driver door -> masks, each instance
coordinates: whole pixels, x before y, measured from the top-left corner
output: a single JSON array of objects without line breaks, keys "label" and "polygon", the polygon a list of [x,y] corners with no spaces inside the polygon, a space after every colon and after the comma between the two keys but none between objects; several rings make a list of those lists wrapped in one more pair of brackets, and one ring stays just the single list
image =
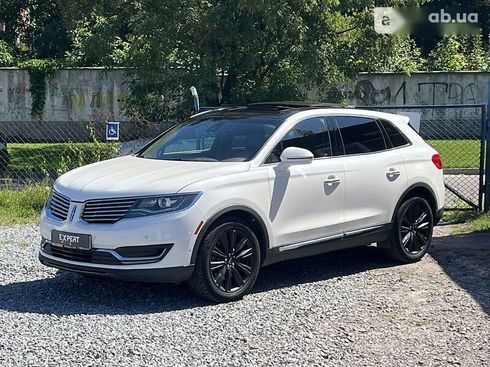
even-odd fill
[{"label": "driver door", "polygon": [[[305,241],[312,241],[328,237],[342,236],[343,230],[343,208],[345,200],[345,179],[342,158],[332,157],[331,124],[323,117],[307,118],[299,122],[289,131],[274,149],[266,161],[269,172],[271,203],[269,210],[269,218],[272,226],[274,239],[273,247],[298,244]],[[292,164],[280,162],[280,155],[284,149],[292,146],[307,149],[312,152],[315,157],[311,163]]]}]

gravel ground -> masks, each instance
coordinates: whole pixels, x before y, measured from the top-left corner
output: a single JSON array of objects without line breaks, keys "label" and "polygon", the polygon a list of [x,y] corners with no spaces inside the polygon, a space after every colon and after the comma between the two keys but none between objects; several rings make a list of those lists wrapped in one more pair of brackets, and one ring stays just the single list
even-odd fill
[{"label": "gravel ground", "polygon": [[[109,280],[90,279],[41,266],[36,258],[39,238],[36,226],[0,227],[0,366],[190,366],[213,365],[284,366],[340,365],[377,366],[486,366],[490,365],[490,234],[445,236],[435,239],[431,254],[418,264],[395,266],[386,260],[373,248],[367,247],[278,264],[263,269],[253,294],[234,304],[209,305],[192,295],[185,286],[126,283]],[[440,236],[449,231],[439,230]]]}]

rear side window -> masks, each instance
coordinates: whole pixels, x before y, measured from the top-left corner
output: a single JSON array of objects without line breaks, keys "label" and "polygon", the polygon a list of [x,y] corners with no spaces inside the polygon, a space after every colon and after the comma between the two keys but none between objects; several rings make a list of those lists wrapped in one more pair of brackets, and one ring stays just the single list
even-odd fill
[{"label": "rear side window", "polygon": [[382,131],[381,130],[375,119],[371,118],[346,116],[339,116],[335,118],[344,144],[345,154],[358,154],[375,152],[384,150],[387,148]]},{"label": "rear side window", "polygon": [[331,144],[329,130],[325,117],[316,117],[303,120],[295,125],[283,138],[276,146],[266,161],[266,163],[274,163],[279,162],[282,151],[288,147],[297,147],[306,149],[312,152],[315,158],[332,156]]},{"label": "rear side window", "polygon": [[398,129],[389,122],[385,120],[377,120],[380,122],[384,129],[388,138],[391,143],[392,147],[396,147],[403,146],[409,144],[408,140],[406,139]]}]

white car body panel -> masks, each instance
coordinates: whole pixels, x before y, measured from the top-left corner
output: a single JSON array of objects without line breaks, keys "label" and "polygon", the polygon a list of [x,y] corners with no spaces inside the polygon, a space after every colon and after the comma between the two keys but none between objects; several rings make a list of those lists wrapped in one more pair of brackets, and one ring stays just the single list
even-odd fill
[{"label": "white car body panel", "polygon": [[[281,246],[311,240],[342,233],[344,227],[343,216],[345,197],[345,180],[343,171],[342,160],[326,158],[324,159],[316,159],[312,163],[287,166],[283,164],[268,165],[270,192],[270,202],[268,218],[271,222],[273,237],[272,247]],[[328,181],[338,180],[338,183]]]},{"label": "white car body panel", "polygon": [[345,170],[346,190],[344,230],[355,230],[391,222],[395,207],[399,199],[407,188],[407,174],[402,151],[406,148],[400,148],[377,153],[347,156],[342,158]]},{"label": "white car body panel", "polygon": [[249,162],[195,162],[155,160],[138,158],[134,156],[125,156],[84,166],[71,171],[61,176],[54,185],[54,189],[64,194],[74,201],[83,201],[90,199],[127,197],[136,196],[149,196],[177,192],[190,183],[207,178],[226,175],[231,173],[248,171]]}]

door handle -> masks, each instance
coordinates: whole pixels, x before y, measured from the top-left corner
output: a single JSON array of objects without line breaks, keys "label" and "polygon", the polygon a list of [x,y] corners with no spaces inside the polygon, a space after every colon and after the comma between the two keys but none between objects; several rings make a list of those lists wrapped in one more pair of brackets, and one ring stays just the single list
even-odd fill
[{"label": "door handle", "polygon": [[397,169],[393,168],[390,168],[386,174],[386,176],[389,181],[393,181],[397,179],[401,174],[401,171]]},{"label": "door handle", "polygon": [[397,176],[401,175],[401,171],[394,168],[390,168],[388,172],[386,173],[393,176]]},{"label": "door handle", "polygon": [[330,186],[335,184],[339,184],[341,181],[340,179],[335,177],[333,177],[326,179],[324,182],[325,184],[330,185]]}]

